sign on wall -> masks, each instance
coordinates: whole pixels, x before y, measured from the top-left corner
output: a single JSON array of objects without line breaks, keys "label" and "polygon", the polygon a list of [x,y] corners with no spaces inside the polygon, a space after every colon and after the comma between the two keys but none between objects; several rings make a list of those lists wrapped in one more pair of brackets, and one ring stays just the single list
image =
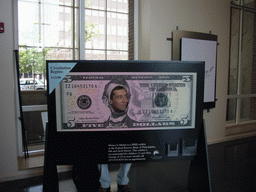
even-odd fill
[{"label": "sign on wall", "polygon": [[217,41],[204,40],[198,39],[186,38],[182,38],[181,41],[181,60],[184,61],[205,61],[205,85],[204,89],[205,91],[204,98],[204,102],[206,103],[211,102],[215,102],[215,90],[216,84],[215,86],[216,66],[216,61],[217,55],[216,57],[217,49]]},{"label": "sign on wall", "polygon": [[205,77],[204,98],[204,108],[207,109],[214,108],[216,101],[216,82],[217,60],[217,36],[215,35],[204,33],[177,30],[173,32],[173,51],[172,58],[173,60],[190,61],[205,61]]}]

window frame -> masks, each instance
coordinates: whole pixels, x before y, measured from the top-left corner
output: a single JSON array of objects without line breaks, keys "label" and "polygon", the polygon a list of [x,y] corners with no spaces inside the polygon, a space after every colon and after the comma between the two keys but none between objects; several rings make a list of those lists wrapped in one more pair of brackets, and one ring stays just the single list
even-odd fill
[{"label": "window frame", "polygon": [[[237,9],[239,12],[239,23],[238,52],[237,79],[236,81],[237,85],[236,89],[236,93],[233,93],[229,94],[229,89],[228,87],[227,94],[227,116],[228,114],[228,100],[231,99],[235,99],[236,101],[235,114],[235,118],[234,122],[230,122],[226,119],[226,126],[225,135],[228,136],[232,135],[241,134],[254,131],[256,130],[256,120],[254,120],[244,121],[241,117],[241,103],[242,99],[247,98],[251,98],[255,97],[256,99],[256,93],[253,93],[247,94],[242,93],[242,79],[241,75],[242,71],[242,48],[243,36],[242,38],[243,32],[243,25],[244,13],[247,11],[256,14],[256,9],[251,8],[243,6],[243,0],[240,5],[236,4],[232,1],[231,0],[230,13],[231,13],[230,18],[230,58],[231,56],[231,44],[232,22],[232,9]],[[231,59],[229,59],[229,64],[231,64]],[[230,65],[229,67],[229,73],[230,71]]]},{"label": "window frame", "polygon": [[[128,17],[129,17],[128,21],[130,22],[130,17],[133,17],[133,29],[132,34],[128,34],[128,55],[132,56],[127,59],[138,59],[138,49],[134,47],[136,46],[134,45],[138,45],[138,0],[128,0],[129,5],[127,6],[133,6],[133,12],[128,11]],[[24,156],[25,154],[23,150],[22,137],[22,127],[21,122],[19,118],[21,116],[20,113],[19,104],[17,104],[16,112],[17,120],[17,132],[18,156]],[[18,31],[18,0],[13,0],[14,20],[14,46],[15,50],[19,50]],[[80,9],[80,7],[85,7],[85,2],[80,0],[78,0],[78,14],[79,16],[77,22],[81,24],[80,25],[78,30],[78,34],[83,34],[83,33],[85,29],[84,24],[82,26],[81,23],[85,23],[85,9]],[[83,35],[80,35],[77,48],[75,45],[72,49],[77,50],[78,50],[78,56],[80,60],[86,59],[85,58],[85,43],[81,43],[85,41],[85,39]],[[43,110],[47,109],[47,105],[43,105],[37,106],[33,105],[35,106],[22,106],[23,110],[26,111],[37,111],[43,109]],[[17,103],[19,103],[18,84],[18,78],[16,74],[15,78],[16,86],[16,97]],[[44,154],[44,150],[40,150],[35,152],[37,155],[38,151],[40,154]],[[128,32],[130,33],[131,22],[128,25]],[[73,43],[75,43],[75,35],[73,35]],[[73,59],[75,59],[75,52],[74,50]],[[129,44],[129,41],[132,41],[132,45]],[[76,14],[74,10],[73,12],[73,17],[75,13]],[[73,31],[75,26],[73,24]],[[131,4],[129,3],[132,2]]]}]

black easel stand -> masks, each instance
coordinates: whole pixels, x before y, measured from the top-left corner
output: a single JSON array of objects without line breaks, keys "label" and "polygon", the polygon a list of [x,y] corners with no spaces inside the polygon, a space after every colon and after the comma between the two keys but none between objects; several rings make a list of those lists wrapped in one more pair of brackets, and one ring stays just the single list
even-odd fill
[{"label": "black easel stand", "polygon": [[[54,140],[52,140],[56,137],[52,135],[55,133],[49,134],[48,125],[46,127],[46,135],[45,152],[44,169],[43,192],[59,192],[59,180],[57,170],[57,165],[66,165],[70,164],[70,160],[64,159],[60,159],[55,155],[57,150],[55,146]],[[99,185],[99,180],[100,174],[96,163],[89,161],[84,161],[85,157],[81,155],[76,158],[74,162],[71,162],[73,166],[73,171],[72,176],[73,180],[78,192],[97,192]],[[57,163],[61,162],[61,164]]]},{"label": "black easel stand", "polygon": [[[48,123],[46,129],[46,139],[45,152],[44,171],[43,192],[59,192],[59,182],[57,170],[57,165],[64,165],[73,164],[73,173],[72,177],[75,184],[78,192],[96,192],[99,186],[99,180],[100,174],[98,170],[97,163],[92,161],[85,157],[80,153],[80,155],[76,155],[71,162],[69,159],[60,159],[56,154],[57,149],[58,151],[56,140],[56,133],[52,132],[49,135]],[[197,154],[191,162],[189,171],[188,176],[188,188],[189,192],[211,192],[210,180],[208,167],[207,148],[204,130],[204,123],[202,123],[202,126],[199,132],[198,142],[197,149]]]},{"label": "black easel stand", "polygon": [[92,163],[88,162],[90,163],[80,164],[75,164],[73,167],[73,172],[72,177],[75,184],[78,192],[85,192],[89,191],[90,192],[94,192],[98,191],[99,185],[100,187],[99,178],[100,176],[98,168],[96,164],[94,163]]},{"label": "black easel stand", "polygon": [[199,133],[198,143],[197,150],[197,154],[193,160],[191,162],[189,171],[188,176],[188,186],[189,192],[211,192],[210,181],[208,166],[207,146],[205,136],[205,130],[204,123],[201,124],[203,124],[201,129]]},{"label": "black easel stand", "polygon": [[51,191],[56,192],[54,191],[58,192],[59,190],[58,179],[57,166],[55,163],[54,158],[52,158],[51,152],[51,148],[50,146],[52,145],[51,141],[51,134],[49,134],[48,122],[46,125],[46,132],[45,149],[44,168],[43,188],[43,192]]}]

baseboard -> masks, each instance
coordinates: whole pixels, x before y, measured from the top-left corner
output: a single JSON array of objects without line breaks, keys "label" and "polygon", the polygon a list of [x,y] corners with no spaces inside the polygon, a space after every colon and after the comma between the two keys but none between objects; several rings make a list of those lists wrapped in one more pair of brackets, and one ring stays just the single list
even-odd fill
[{"label": "baseboard", "polygon": [[207,141],[207,145],[217,144],[220,143],[227,142],[235,140],[243,139],[252,137],[256,137],[256,132],[249,132],[251,133],[247,133],[235,135],[226,136],[226,137],[221,139],[211,140]]}]

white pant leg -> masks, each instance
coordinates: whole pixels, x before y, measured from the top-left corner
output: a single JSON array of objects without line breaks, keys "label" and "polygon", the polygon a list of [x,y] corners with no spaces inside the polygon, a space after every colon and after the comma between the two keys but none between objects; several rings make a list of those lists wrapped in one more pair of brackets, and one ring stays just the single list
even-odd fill
[{"label": "white pant leg", "polygon": [[100,182],[102,188],[106,188],[110,187],[111,183],[110,177],[109,175],[108,164],[98,164],[98,166],[100,173],[100,178],[99,182]]},{"label": "white pant leg", "polygon": [[121,165],[120,163],[120,168],[118,173],[117,176],[117,183],[120,185],[127,185],[129,181],[128,174],[129,171],[132,164],[133,163],[122,163]]}]

